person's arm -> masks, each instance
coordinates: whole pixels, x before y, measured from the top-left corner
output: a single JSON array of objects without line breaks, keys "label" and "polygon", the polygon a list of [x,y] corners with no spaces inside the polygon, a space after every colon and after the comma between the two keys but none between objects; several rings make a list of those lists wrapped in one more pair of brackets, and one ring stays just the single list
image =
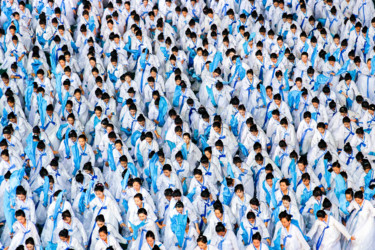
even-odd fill
[{"label": "person's arm", "polygon": [[308,238],[312,239],[316,233],[319,226],[319,223],[317,219],[315,222],[308,233],[306,235]]},{"label": "person's arm", "polygon": [[157,138],[160,139],[161,139],[161,137],[158,133],[156,129],[155,128],[154,132]]},{"label": "person's arm", "polygon": [[309,250],[310,248],[310,247],[303,236],[301,232],[302,231],[300,231],[296,228],[295,232],[296,232],[295,234],[297,238],[297,239],[299,242],[302,250]]},{"label": "person's arm", "polygon": [[112,198],[110,202],[111,205],[110,205],[112,209],[111,208],[112,215],[116,218],[119,223],[121,227],[126,227],[126,226],[122,219],[121,214],[116,205],[116,203]]},{"label": "person's arm", "polygon": [[239,250],[238,242],[236,237],[234,233],[232,231],[231,235],[230,240],[232,244],[233,250]]},{"label": "person's arm", "polygon": [[[336,220],[333,220],[334,224],[334,227],[349,241],[351,238],[351,236],[345,226]],[[332,217],[331,219],[333,219]]]},{"label": "person's arm", "polygon": [[30,216],[31,221],[35,224],[36,223],[36,219],[35,206],[31,199],[29,200]]}]

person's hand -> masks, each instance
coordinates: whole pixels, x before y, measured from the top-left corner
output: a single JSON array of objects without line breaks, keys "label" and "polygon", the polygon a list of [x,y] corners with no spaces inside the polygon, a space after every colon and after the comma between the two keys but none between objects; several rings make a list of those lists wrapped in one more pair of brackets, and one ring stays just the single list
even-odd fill
[{"label": "person's hand", "polygon": [[158,222],[156,223],[160,230],[161,229],[166,226],[164,224],[160,224],[160,222]]},{"label": "person's hand", "polygon": [[351,236],[350,240],[355,240],[357,239],[353,236]]},{"label": "person's hand", "polygon": [[207,224],[207,219],[204,217],[202,217],[203,222],[206,224]]},{"label": "person's hand", "polygon": [[108,183],[104,183],[105,187],[108,188],[109,188],[109,187]]},{"label": "person's hand", "polygon": [[133,233],[133,229],[130,227],[129,226],[129,230],[132,234]]},{"label": "person's hand", "polygon": [[310,211],[311,214],[314,214],[314,210],[312,208]]},{"label": "person's hand", "polygon": [[124,228],[126,228],[126,227],[125,223],[121,223],[120,226]]},{"label": "person's hand", "polygon": [[109,165],[109,163],[107,162],[105,162],[105,166],[108,167]]}]

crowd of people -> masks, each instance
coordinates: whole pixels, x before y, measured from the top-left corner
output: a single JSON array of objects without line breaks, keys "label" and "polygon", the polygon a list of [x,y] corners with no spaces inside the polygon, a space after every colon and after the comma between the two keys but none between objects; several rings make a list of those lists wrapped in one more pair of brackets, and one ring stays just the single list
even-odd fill
[{"label": "crowd of people", "polygon": [[71,250],[126,250],[265,250],[269,249],[304,250],[371,250],[375,242],[375,171],[372,167],[375,160],[375,30],[374,3],[370,0],[81,0],[1,0],[0,31],[0,234],[0,250]]}]

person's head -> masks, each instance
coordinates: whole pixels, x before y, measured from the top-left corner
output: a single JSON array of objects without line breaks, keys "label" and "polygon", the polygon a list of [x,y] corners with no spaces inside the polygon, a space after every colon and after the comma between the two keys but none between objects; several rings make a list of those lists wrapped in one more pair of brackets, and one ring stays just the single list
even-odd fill
[{"label": "person's head", "polygon": [[151,231],[147,231],[146,234],[146,241],[149,246],[154,246],[155,240],[155,234]]},{"label": "person's head", "polygon": [[197,181],[202,182],[203,178],[202,170],[201,170],[197,168],[195,170],[194,168],[193,174],[195,178]]},{"label": "person's head", "polygon": [[316,212],[317,219],[321,221],[324,221],[326,219],[327,215],[324,210],[320,210]]},{"label": "person's head", "polygon": [[254,212],[250,211],[249,211],[246,216],[247,220],[252,224],[254,224],[256,220],[256,216]]},{"label": "person's head", "polygon": [[361,205],[363,203],[364,197],[363,192],[361,191],[357,191],[356,193],[355,191],[354,198],[357,204]]},{"label": "person's head", "polygon": [[288,190],[288,186],[290,185],[289,182],[289,180],[285,178],[281,179],[279,184],[281,191],[282,191],[284,192]]},{"label": "person's head", "polygon": [[284,207],[288,208],[290,207],[291,199],[289,195],[284,195],[282,198],[282,203]]},{"label": "person's head", "polygon": [[349,202],[351,202],[353,200],[354,194],[354,193],[352,188],[348,188],[345,192],[345,199]]},{"label": "person's head", "polygon": [[26,239],[25,244],[27,250],[34,250],[35,248],[35,242],[33,238],[31,237],[30,237]]},{"label": "person's head", "polygon": [[243,198],[244,194],[244,186],[241,184],[237,184],[234,189],[235,193],[239,198]]},{"label": "person's head", "polygon": [[99,214],[95,219],[96,225],[100,228],[105,225],[105,219],[103,215],[101,214]]},{"label": "person's head", "polygon": [[306,186],[309,186],[310,184],[310,175],[307,173],[303,173],[301,179],[302,179],[302,183]]},{"label": "person's head", "polygon": [[69,235],[69,231],[66,229],[62,229],[59,233],[59,237],[61,241],[66,242],[68,242],[70,237]]},{"label": "person's head", "polygon": [[4,149],[1,153],[1,158],[5,161],[9,161],[9,153],[8,149]]},{"label": "person's head", "polygon": [[15,214],[16,219],[19,223],[24,224],[26,223],[26,216],[24,211],[20,209],[16,211]]},{"label": "person's head", "polygon": [[[142,180],[141,179],[137,177],[138,178],[134,178],[131,187],[132,185],[133,189],[137,192],[140,192],[142,184]],[[143,197],[139,197],[141,201],[142,199],[143,201]]]},{"label": "person's head", "polygon": [[94,110],[95,114],[98,118],[100,118],[102,114],[102,108],[100,106],[96,106]]},{"label": "person's head", "polygon": [[103,225],[105,226],[100,227],[99,230],[99,236],[101,240],[105,241],[107,240],[108,232],[107,226]]},{"label": "person's head", "polygon": [[208,243],[207,238],[207,237],[203,235],[199,235],[197,240],[197,244],[200,249],[206,249]]},{"label": "person's head", "polygon": [[283,226],[283,227],[288,228],[289,228],[289,227],[291,223],[291,215],[286,213],[286,211],[282,212],[283,214],[281,216],[282,218],[280,220]]},{"label": "person's head", "polygon": [[163,173],[166,177],[170,177],[170,176],[172,169],[170,165],[169,164],[165,164],[163,167]]},{"label": "person's head", "polygon": [[262,240],[262,237],[260,233],[258,232],[257,232],[253,234],[252,239],[253,246],[257,249],[260,248]]},{"label": "person's head", "polygon": [[147,212],[145,208],[139,208],[137,213],[138,215],[139,220],[142,221],[146,220],[147,218]]},{"label": "person's head", "polygon": [[264,161],[264,158],[262,154],[261,153],[257,153],[255,156],[255,162],[259,165],[263,165]]},{"label": "person's head", "polygon": [[260,205],[260,203],[258,199],[256,198],[252,198],[250,201],[250,207],[255,210],[259,210],[258,209]]},{"label": "person's head", "polygon": [[177,212],[181,214],[182,214],[184,209],[184,205],[182,201],[177,201],[175,207]]},{"label": "person's head", "polygon": [[153,140],[153,136],[152,132],[146,132],[145,135],[145,139],[147,143],[151,144],[152,140]]},{"label": "person's head", "polygon": [[324,134],[326,129],[326,127],[324,123],[323,122],[319,122],[317,125],[317,130],[322,134]]},{"label": "person's head", "polygon": [[218,222],[215,228],[215,230],[218,236],[219,235],[220,237],[224,237],[226,235],[226,231],[227,231],[223,223],[222,222]]},{"label": "person's head", "polygon": [[104,185],[100,183],[99,183],[95,185],[94,190],[95,195],[99,198],[102,199],[104,198]]},{"label": "person's head", "polygon": [[339,173],[340,175],[341,170],[341,166],[339,162],[337,161],[332,164],[332,169],[334,173],[338,175]]},{"label": "person's head", "polygon": [[313,195],[316,200],[320,201],[322,198],[322,194],[323,196],[322,190],[318,187],[316,187],[313,191]]},{"label": "person's head", "polygon": [[141,193],[137,193],[134,197],[134,202],[138,207],[142,207],[143,205],[143,201],[144,199],[142,194]]},{"label": "person's head", "polygon": [[297,165],[300,171],[301,170],[303,173],[306,168],[308,163],[307,162],[306,158],[304,157],[300,157],[300,158],[297,163]]},{"label": "person's head", "polygon": [[20,185],[20,187],[19,185],[16,189],[16,196],[19,200],[24,201],[25,201],[27,192],[24,188],[24,187]]},{"label": "person's head", "polygon": [[72,216],[69,210],[67,210],[62,213],[62,218],[65,223],[70,224],[72,220]]}]

